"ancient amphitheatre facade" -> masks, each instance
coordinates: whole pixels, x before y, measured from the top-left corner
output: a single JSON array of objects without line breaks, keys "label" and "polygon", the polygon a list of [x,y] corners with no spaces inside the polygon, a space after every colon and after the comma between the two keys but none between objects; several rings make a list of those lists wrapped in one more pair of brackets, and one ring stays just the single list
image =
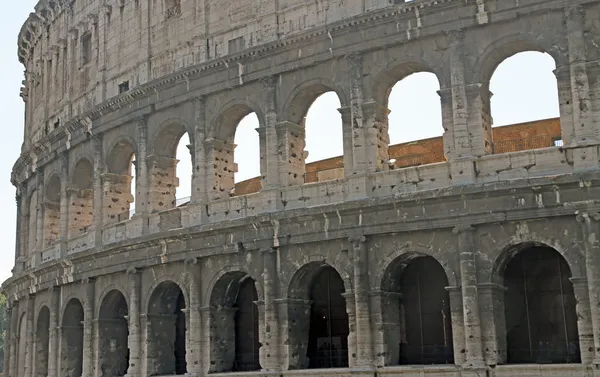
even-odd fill
[{"label": "ancient amphitheatre facade", "polygon": [[[10,305],[4,364],[9,376],[90,377],[194,375],[379,376],[589,376],[598,374],[600,362],[600,206],[599,199],[600,127],[600,0],[394,0],[41,0],[22,28],[18,41],[19,58],[27,70],[22,95],[26,105],[24,145],[11,177],[17,189],[17,243],[13,276],[2,285]],[[521,51],[543,51],[555,59],[563,145],[495,155],[488,81],[499,63]],[[396,81],[421,70],[434,73],[439,80],[444,130],[444,162],[392,170],[388,152],[387,95]],[[340,98],[344,142],[343,171],[337,179],[305,183],[303,119],[312,101],[331,90]],[[240,118],[255,111],[260,121],[261,189],[244,195],[234,193],[233,136]],[[193,169],[191,202],[175,207],[175,147],[183,134],[188,133]],[[129,218],[132,179],[130,165],[135,154],[135,214]]]}]

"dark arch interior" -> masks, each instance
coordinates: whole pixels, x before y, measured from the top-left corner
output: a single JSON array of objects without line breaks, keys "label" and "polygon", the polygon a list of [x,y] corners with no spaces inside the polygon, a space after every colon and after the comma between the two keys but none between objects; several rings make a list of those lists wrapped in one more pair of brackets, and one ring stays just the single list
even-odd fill
[{"label": "dark arch interior", "polygon": [[339,368],[348,367],[348,346],[349,324],[345,299],[342,295],[345,291],[343,281],[337,272],[330,266],[325,266],[313,279],[310,291],[310,298],[313,302],[311,309],[310,324],[307,354],[309,361],[309,368]]},{"label": "dark arch interior", "polygon": [[128,314],[128,309],[126,300],[122,293],[115,290],[108,293],[101,305],[98,323],[99,327],[99,339],[98,346],[100,371],[102,376],[108,376],[115,377],[124,376],[127,372],[129,362],[128,333],[128,322],[126,318]]},{"label": "dark arch interior", "polygon": [[411,262],[401,271],[396,271],[402,275],[399,282],[401,295],[400,302],[400,316],[402,323],[400,323],[400,351],[399,360],[400,364],[438,364],[453,363],[453,349],[449,299],[449,295],[445,288],[449,284],[443,267],[432,257],[427,256],[415,259]]},{"label": "dark arch interior", "polygon": [[63,315],[62,325],[61,350],[60,376],[78,377],[82,375],[83,351],[83,330],[84,312],[83,307],[80,301],[76,299],[71,299],[67,304],[66,308]]},{"label": "dark arch interior", "polygon": [[180,375],[187,373],[186,354],[186,323],[185,312],[186,304],[184,295],[178,285],[172,282],[163,282],[156,288],[151,297],[148,310],[149,331],[148,336],[149,353],[148,358],[153,359],[152,363],[154,370],[149,370],[148,375],[169,375],[173,374]]},{"label": "dark arch interior", "polygon": [[48,374],[49,341],[50,315],[50,311],[45,305],[40,311],[38,315],[36,330],[36,342],[35,365],[35,377],[46,377]]},{"label": "dark arch interior", "polygon": [[507,335],[507,363],[538,363],[542,364],[561,363],[579,363],[581,359],[580,355],[574,292],[570,279],[571,275],[569,267],[563,257],[553,248],[535,246],[521,251],[507,264],[504,275],[504,283],[507,290],[505,294],[505,311]]},{"label": "dark arch interior", "polygon": [[255,371],[261,369],[259,361],[259,351],[260,345],[259,341],[258,312],[258,308],[254,303],[258,298],[254,280],[248,277],[240,283],[235,305],[237,309],[235,316],[235,356],[234,371]]},{"label": "dark arch interior", "polygon": [[50,178],[46,184],[46,198],[51,202],[55,203],[59,203],[60,201],[60,197],[61,185],[60,178],[56,175],[55,175]]}]

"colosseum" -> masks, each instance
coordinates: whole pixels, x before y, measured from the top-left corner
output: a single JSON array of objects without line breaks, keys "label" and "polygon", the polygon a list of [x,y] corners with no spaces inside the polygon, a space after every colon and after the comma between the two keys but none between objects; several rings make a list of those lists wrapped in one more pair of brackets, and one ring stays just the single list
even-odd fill
[{"label": "colosseum", "polygon": [[[17,220],[13,276],[2,285],[9,307],[4,362],[9,377],[275,376],[504,377],[600,376],[600,0],[104,0],[40,0],[18,35],[18,58],[26,69],[21,94],[26,106],[23,147],[10,179],[16,188]],[[500,63],[525,50],[543,52],[555,59],[560,118],[492,129],[490,78]],[[389,146],[388,99],[392,85],[418,71],[437,76],[444,132],[439,139],[418,142],[439,145],[439,155],[413,156],[406,145]],[[305,151],[305,116],[314,99],[327,92],[336,93],[341,105],[343,157],[309,165]],[[234,136],[241,118],[254,112],[259,119],[260,178],[235,183]],[[189,136],[191,199],[183,204],[177,201],[176,149],[182,136]],[[511,140],[509,128],[526,139]]]}]

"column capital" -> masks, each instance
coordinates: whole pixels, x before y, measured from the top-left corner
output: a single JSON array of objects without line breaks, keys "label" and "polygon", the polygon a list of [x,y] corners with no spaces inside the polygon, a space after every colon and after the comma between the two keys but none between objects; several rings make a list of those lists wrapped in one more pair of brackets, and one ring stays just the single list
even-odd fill
[{"label": "column capital", "polygon": [[586,277],[571,277],[569,279],[575,288],[579,287],[583,287],[587,288],[588,286],[588,281]]},{"label": "column capital", "polygon": [[348,238],[348,241],[352,244],[354,248],[358,248],[365,244],[367,240],[367,237],[363,235],[353,235]]},{"label": "column capital", "polygon": [[455,226],[452,230],[453,234],[471,233],[472,232],[476,231],[476,229],[473,225],[467,224],[462,224]]},{"label": "column capital", "polygon": [[141,268],[132,266],[126,270],[126,274],[129,275],[133,275],[137,274],[141,272]]},{"label": "column capital", "polygon": [[581,212],[577,211],[576,214],[576,221],[581,224],[589,220],[600,221],[600,213],[596,212]]},{"label": "column capital", "polygon": [[456,29],[454,30],[448,30],[444,32],[445,36],[448,41],[450,46],[453,46],[458,45],[463,43],[465,33],[463,29]]},{"label": "column capital", "polygon": [[185,259],[184,262],[185,265],[197,265],[198,263],[199,262],[197,257],[189,257]]}]

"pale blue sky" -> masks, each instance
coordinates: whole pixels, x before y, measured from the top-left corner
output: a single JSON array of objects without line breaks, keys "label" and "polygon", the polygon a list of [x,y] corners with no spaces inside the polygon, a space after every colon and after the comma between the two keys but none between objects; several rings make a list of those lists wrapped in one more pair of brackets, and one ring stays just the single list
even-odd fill
[{"label": "pale blue sky", "polygon": [[[17,60],[17,36],[21,26],[37,1],[31,0],[8,1],[0,15],[0,100],[3,116],[3,133],[0,143],[2,154],[0,161],[0,221],[0,236],[5,247],[0,253],[0,281],[7,279],[14,264],[15,221],[16,217],[15,190],[10,181],[10,172],[15,161],[19,156],[23,135],[23,103],[19,95],[24,69]],[[533,52],[520,54],[505,61],[497,70],[492,80],[490,89],[494,94],[492,101],[492,114],[494,118],[494,126],[498,126],[558,116],[558,101],[555,78],[552,73],[554,62],[548,55]],[[440,86],[432,74],[422,73],[410,76],[396,85],[390,97],[389,106],[391,111],[389,123],[391,144],[442,135],[442,129],[439,97],[436,92]],[[310,162],[342,154],[341,121],[338,111],[339,101],[333,93],[326,93],[316,101],[309,111],[306,122],[307,148]],[[236,161],[239,166],[239,172],[236,176],[236,182],[259,175],[258,136],[254,130],[258,125],[256,117],[251,114],[241,122],[236,135]],[[190,196],[191,163],[186,147],[187,141],[183,139],[177,156],[181,161],[178,168],[180,183],[178,197]]]}]

